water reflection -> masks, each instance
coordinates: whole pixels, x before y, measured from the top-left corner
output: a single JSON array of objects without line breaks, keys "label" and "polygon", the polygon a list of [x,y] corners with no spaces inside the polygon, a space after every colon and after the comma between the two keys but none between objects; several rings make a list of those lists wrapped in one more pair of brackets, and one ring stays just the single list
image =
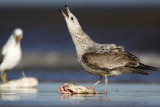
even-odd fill
[{"label": "water reflection", "polygon": [[86,97],[94,97],[96,95],[94,94],[61,94],[60,97],[62,99],[70,99],[77,100],[84,99]]},{"label": "water reflection", "polygon": [[[160,85],[158,84],[148,83],[142,84],[144,83],[110,83],[108,89],[108,93],[106,97],[104,94],[76,94],[72,95],[64,94],[60,94],[58,91],[58,87],[63,83],[51,82],[43,82],[45,83],[40,83],[36,90],[35,88],[32,89],[8,89],[4,90],[0,89],[0,107],[3,106],[18,106],[16,105],[23,107],[23,106],[27,107],[34,106],[40,107],[38,106],[64,106],[68,107],[73,106],[98,106],[107,107],[107,106],[111,107],[115,106],[116,107],[123,106],[121,107],[128,106],[126,107],[141,106],[151,106],[151,107],[160,105]],[[104,91],[104,84],[99,84],[96,88],[97,91],[102,92]],[[86,86],[90,86],[90,83],[79,83]]]},{"label": "water reflection", "polygon": [[0,89],[0,99],[3,100],[12,100],[10,101],[20,100],[20,99],[25,97],[28,98],[26,96],[32,95],[32,96],[37,94],[35,93],[39,93],[38,92],[37,88],[2,88],[4,89]]},{"label": "water reflection", "polygon": [[102,100],[107,101],[108,97],[107,99],[107,95],[100,93],[102,94],[61,94],[60,97],[61,100]]}]

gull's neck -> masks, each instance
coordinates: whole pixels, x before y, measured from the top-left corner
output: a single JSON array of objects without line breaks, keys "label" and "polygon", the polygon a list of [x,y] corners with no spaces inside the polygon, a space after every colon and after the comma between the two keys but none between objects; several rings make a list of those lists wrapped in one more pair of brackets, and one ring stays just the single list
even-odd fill
[{"label": "gull's neck", "polygon": [[9,51],[18,49],[19,50],[21,51],[21,47],[20,42],[18,43],[17,44],[13,35],[12,34],[6,43],[3,47],[3,52],[4,54]]},{"label": "gull's neck", "polygon": [[76,27],[78,28],[73,28],[73,29],[68,27],[69,29],[69,33],[70,31],[71,36],[76,48],[77,55],[80,56],[84,54],[88,48],[94,46],[96,43],[82,30],[81,26]]}]

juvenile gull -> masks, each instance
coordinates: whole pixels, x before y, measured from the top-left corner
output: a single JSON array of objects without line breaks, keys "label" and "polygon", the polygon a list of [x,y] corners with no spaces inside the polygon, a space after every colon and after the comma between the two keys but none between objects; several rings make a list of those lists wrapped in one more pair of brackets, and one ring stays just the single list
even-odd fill
[{"label": "juvenile gull", "polygon": [[86,71],[94,75],[100,76],[99,80],[89,89],[92,89],[93,90],[96,85],[100,82],[102,81],[102,76],[105,76],[105,94],[107,94],[107,85],[108,81],[107,77],[116,76],[124,74],[134,73],[135,74],[139,74],[148,75],[148,74],[140,70],[146,69],[144,70],[157,70],[157,68],[146,65],[140,62],[139,58],[138,58],[134,55],[124,50],[123,46],[117,46],[114,44],[99,44],[94,42],[82,29],[77,19],[71,12],[67,6],[65,4],[65,6],[67,10],[68,16],[60,9],[59,9],[63,15],[67,24],[67,26],[73,41],[75,45],[78,59],[78,61]]},{"label": "juvenile gull", "polygon": [[3,83],[7,82],[7,72],[13,69],[19,62],[21,58],[21,42],[20,42],[22,38],[23,34],[23,33],[22,29],[18,28],[16,28],[11,35],[6,43],[2,48],[1,50],[0,48],[0,67],[1,79]]}]

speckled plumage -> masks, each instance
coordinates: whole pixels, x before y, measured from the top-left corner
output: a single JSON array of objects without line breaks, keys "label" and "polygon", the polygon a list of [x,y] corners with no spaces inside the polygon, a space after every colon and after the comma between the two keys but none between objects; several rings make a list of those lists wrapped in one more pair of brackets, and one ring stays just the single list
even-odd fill
[{"label": "speckled plumage", "polygon": [[132,73],[148,75],[144,72],[140,70],[142,69],[155,70],[157,70],[157,68],[142,64],[139,59],[134,55],[124,50],[123,46],[117,46],[114,44],[99,44],[94,42],[82,29],[76,17],[72,14],[67,6],[66,6],[68,14],[68,16],[61,10],[60,10],[62,13],[66,21],[67,25],[69,31],[76,48],[77,55],[78,59],[78,61],[86,71],[94,75],[103,76],[104,76],[107,78],[109,76],[115,76],[124,74],[128,73]]}]

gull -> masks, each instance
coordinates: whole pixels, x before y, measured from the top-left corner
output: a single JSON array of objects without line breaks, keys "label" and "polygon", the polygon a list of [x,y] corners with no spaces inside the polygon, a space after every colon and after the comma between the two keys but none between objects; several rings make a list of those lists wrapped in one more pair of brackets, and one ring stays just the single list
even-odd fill
[{"label": "gull", "polygon": [[127,74],[140,74],[147,75],[149,74],[142,71],[143,70],[158,70],[157,68],[146,65],[140,62],[139,58],[132,54],[126,51],[125,51],[123,46],[118,46],[114,44],[99,44],[93,41],[83,30],[79,23],[77,18],[71,12],[68,6],[65,5],[65,6],[67,10],[68,16],[60,9],[59,10],[62,14],[64,17],[67,24],[68,29],[73,41],[74,42],[77,54],[78,61],[85,70],[89,73],[95,75],[100,76],[99,80],[92,86],[91,87],[90,89],[94,89],[96,85],[102,81],[102,76],[106,77],[105,78],[105,94],[107,94],[107,87],[108,81],[107,77],[118,76],[118,75]]},{"label": "gull", "polygon": [[23,36],[23,32],[22,29],[18,28],[16,28],[11,35],[6,43],[0,50],[0,70],[2,83],[6,83],[7,81],[7,72],[8,72],[14,68],[15,68],[17,64],[18,64],[20,60],[22,55],[21,48],[21,40]]}]

